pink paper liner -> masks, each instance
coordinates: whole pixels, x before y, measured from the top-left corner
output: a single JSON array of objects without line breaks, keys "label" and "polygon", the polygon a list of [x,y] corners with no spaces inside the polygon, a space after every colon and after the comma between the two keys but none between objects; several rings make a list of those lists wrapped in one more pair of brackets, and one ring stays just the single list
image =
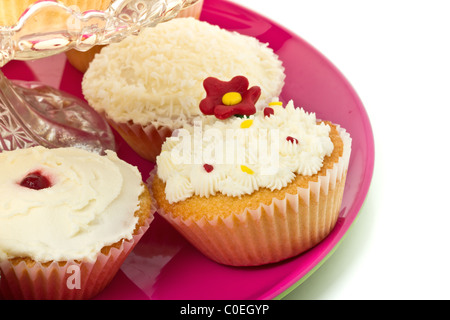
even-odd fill
[{"label": "pink paper liner", "polygon": [[173,130],[168,127],[163,126],[161,127],[157,127],[152,124],[144,125],[129,123],[118,123],[107,117],[106,118],[108,122],[122,137],[126,142],[138,155],[147,160],[154,162],[156,161],[156,157],[160,154],[162,145],[166,139],[166,138],[171,136]]},{"label": "pink paper liner", "polygon": [[[164,218],[194,246],[206,256],[215,261],[222,264],[236,266],[254,266],[277,262],[297,255],[313,247],[325,238],[335,226],[340,211],[351,149],[351,138],[345,130],[337,127],[344,142],[344,152],[342,156],[332,169],[327,170],[327,174],[319,177],[318,182],[310,182],[308,188],[297,188],[297,194],[287,194],[284,199],[273,199],[270,205],[261,205],[255,210],[245,209],[242,213],[229,215],[225,218],[217,217],[210,220],[204,217],[197,220],[193,218],[187,219],[173,216],[171,212],[165,212],[161,207],[157,207],[158,213]],[[156,167],[151,173],[147,182],[150,186],[156,174]]]},{"label": "pink paper liner", "polygon": [[154,217],[153,212],[153,208],[151,215],[140,229],[134,234],[130,240],[124,240],[119,248],[112,247],[107,255],[100,253],[94,262],[78,261],[71,260],[60,264],[54,261],[50,265],[46,266],[38,262],[29,268],[24,260],[15,266],[8,260],[0,262],[1,277],[0,288],[0,297],[4,299],[31,300],[82,300],[92,298],[102,291],[111,281],[128,255],[139,241],[143,235],[148,229]]}]

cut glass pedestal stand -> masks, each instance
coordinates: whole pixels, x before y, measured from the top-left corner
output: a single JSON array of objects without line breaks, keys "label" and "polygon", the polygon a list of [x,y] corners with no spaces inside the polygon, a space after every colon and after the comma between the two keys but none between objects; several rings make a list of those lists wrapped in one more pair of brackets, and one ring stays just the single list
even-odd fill
[{"label": "cut glass pedestal stand", "polygon": [[[0,68],[12,60],[32,60],[50,56],[72,49],[85,51],[96,45],[103,45],[120,41],[131,34],[138,34],[142,28],[154,26],[159,23],[173,18],[183,9],[197,2],[197,0],[113,0],[107,10],[82,12],[73,7],[68,7],[57,1],[39,1],[30,6],[22,15],[14,26],[0,26]],[[66,93],[46,85],[34,82],[14,81],[7,79],[0,69],[0,151],[24,148],[40,145],[51,148],[74,146],[102,154],[107,149],[115,150],[114,136],[107,122],[83,101]]]}]

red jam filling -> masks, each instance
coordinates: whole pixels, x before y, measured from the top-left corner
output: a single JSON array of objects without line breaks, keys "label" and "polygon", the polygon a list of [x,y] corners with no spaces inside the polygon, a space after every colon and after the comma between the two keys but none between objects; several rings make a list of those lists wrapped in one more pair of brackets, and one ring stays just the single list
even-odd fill
[{"label": "red jam filling", "polygon": [[23,179],[19,184],[21,185],[19,186],[25,187],[30,189],[39,190],[48,188],[52,186],[50,180],[39,171],[35,171],[31,173],[30,173],[25,177]]},{"label": "red jam filling", "polygon": [[206,172],[209,173],[213,171],[214,167],[212,165],[208,164],[204,164],[204,166],[203,166]]}]

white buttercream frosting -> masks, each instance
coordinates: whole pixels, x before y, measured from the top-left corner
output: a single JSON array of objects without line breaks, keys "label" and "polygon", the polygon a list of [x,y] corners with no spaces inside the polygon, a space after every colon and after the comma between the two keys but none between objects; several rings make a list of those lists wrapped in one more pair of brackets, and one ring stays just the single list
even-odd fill
[{"label": "white buttercream frosting", "polygon": [[[131,239],[138,218],[133,215],[139,206],[139,196],[142,192],[142,178],[137,168],[119,159],[115,152],[108,151],[104,157],[84,150],[73,148],[46,149],[40,146],[34,148],[6,151],[0,154],[0,259],[19,257],[29,257],[36,261],[43,262],[53,260],[57,261],[78,260],[94,261],[102,247],[110,245],[122,239]],[[38,190],[27,188],[19,184],[31,172],[39,172],[51,182],[51,187]]]},{"label": "white buttercream frosting", "polygon": [[239,196],[252,193],[260,188],[280,189],[291,183],[297,174],[308,176],[314,175],[322,168],[324,157],[331,155],[334,146],[329,136],[330,128],[327,124],[318,122],[314,113],[308,113],[302,108],[296,108],[291,100],[286,106],[271,106],[275,114],[265,117],[262,110],[247,118],[232,117],[225,120],[219,120],[212,116],[204,118],[175,132],[173,136],[167,139],[157,160],[158,177],[166,183],[166,198],[171,203],[184,200],[194,195],[208,197],[219,192],[228,196]]}]

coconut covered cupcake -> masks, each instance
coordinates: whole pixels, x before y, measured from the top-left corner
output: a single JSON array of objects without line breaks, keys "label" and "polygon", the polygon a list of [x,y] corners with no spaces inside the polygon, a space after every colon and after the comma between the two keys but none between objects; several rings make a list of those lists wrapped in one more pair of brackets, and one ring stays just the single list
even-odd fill
[{"label": "coconut covered cupcake", "polygon": [[340,210],[351,150],[351,139],[348,133],[338,125],[316,119],[315,115],[295,106],[291,100],[286,106],[275,100],[262,110],[256,110],[254,105],[259,93],[259,87],[249,87],[244,77],[237,77],[230,81],[221,81],[215,78],[207,78],[204,83],[208,95],[200,104],[200,108],[208,117],[176,131],[174,136],[167,139],[156,162],[157,166],[150,180],[152,193],[158,205],[158,212],[206,256],[222,264],[237,266],[253,266],[276,262],[299,254],[313,247],[325,238],[335,226]]},{"label": "coconut covered cupcake", "polygon": [[160,152],[162,143],[173,131],[192,121],[195,117],[203,115],[198,108],[198,104],[205,96],[202,83],[208,75],[223,79],[230,79],[237,74],[244,74],[249,80],[251,85],[258,84],[261,89],[261,95],[256,107],[261,108],[273,98],[279,95],[284,84],[285,75],[282,63],[272,49],[255,38],[228,31],[211,24],[191,18],[178,18],[158,25],[154,28],[143,30],[140,34],[104,48],[100,54],[96,55],[82,81],[83,94],[91,106],[106,117],[109,122],[122,136],[135,151],[144,158],[153,161]]},{"label": "coconut covered cupcake", "polygon": [[148,189],[143,183],[139,170],[119,159],[115,153],[110,151],[104,156],[73,148],[47,149],[39,146],[0,153],[0,241],[0,268],[1,274],[0,295],[7,299],[88,299],[100,292],[112,279],[129,253],[147,229],[153,218],[152,202]]}]

